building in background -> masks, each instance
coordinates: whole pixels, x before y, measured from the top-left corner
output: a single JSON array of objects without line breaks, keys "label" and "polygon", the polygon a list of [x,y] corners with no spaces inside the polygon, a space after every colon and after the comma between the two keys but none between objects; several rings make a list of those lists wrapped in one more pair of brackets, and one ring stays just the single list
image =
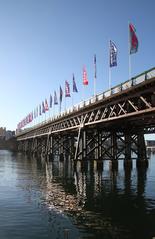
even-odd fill
[{"label": "building in background", "polygon": [[15,136],[15,131],[7,130],[5,136],[5,140],[9,140],[11,138]]},{"label": "building in background", "polygon": [[15,131],[7,130],[6,131],[6,127],[0,127],[0,140],[9,140],[11,138],[15,136]]},{"label": "building in background", "polygon": [[5,140],[6,134],[6,127],[2,128],[4,127],[0,127],[0,138],[1,140]]}]

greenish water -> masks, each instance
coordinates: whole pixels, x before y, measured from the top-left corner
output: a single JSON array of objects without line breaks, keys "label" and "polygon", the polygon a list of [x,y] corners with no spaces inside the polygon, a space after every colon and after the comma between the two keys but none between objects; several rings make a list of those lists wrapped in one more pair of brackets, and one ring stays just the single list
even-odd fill
[{"label": "greenish water", "polygon": [[112,171],[109,166],[109,161],[103,162],[103,170],[98,169],[96,162],[88,163],[87,168],[82,168],[79,162],[77,165],[76,170],[70,162],[66,161],[63,162],[55,161],[47,163],[43,160],[36,159],[20,154],[14,154],[8,151],[0,150],[0,239],[14,239],[18,238],[29,239],[49,238],[54,239],[78,239],[83,238],[94,239],[98,238],[109,239],[113,238],[124,239],[151,239],[155,234],[155,155],[151,155],[149,162],[149,167],[146,169],[137,170],[134,160],[132,170],[124,170],[123,161],[119,161],[119,165],[118,170]]}]

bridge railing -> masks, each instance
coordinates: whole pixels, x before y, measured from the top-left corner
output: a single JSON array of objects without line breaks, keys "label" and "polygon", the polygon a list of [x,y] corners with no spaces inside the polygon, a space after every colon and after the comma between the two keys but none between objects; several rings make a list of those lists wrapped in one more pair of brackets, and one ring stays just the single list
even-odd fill
[{"label": "bridge railing", "polygon": [[155,68],[152,68],[152,69],[141,74],[131,79],[132,80],[127,80],[127,81],[120,84],[104,92],[99,94],[79,103],[68,109],[66,113],[70,113],[77,110],[77,111],[82,108],[88,106],[89,106],[94,103],[98,101],[100,101],[111,96],[121,92],[139,84],[151,78],[155,77]]},{"label": "bridge railing", "polygon": [[18,132],[18,134],[23,133],[25,133],[31,130],[39,127],[46,124],[68,115],[74,112],[76,112],[82,109],[87,106],[89,106],[97,102],[107,98],[118,93],[119,93],[132,87],[140,84],[145,81],[154,77],[155,77],[155,68],[151,68],[153,69],[148,70],[137,76],[118,85],[104,92],[90,98],[79,103],[56,115],[36,125],[23,130],[20,132]]}]

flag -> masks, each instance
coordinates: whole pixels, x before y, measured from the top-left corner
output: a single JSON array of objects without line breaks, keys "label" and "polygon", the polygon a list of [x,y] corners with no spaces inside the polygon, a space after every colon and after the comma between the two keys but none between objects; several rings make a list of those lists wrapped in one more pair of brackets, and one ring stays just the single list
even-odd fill
[{"label": "flag", "polygon": [[94,71],[95,69],[94,73],[94,77],[96,80],[97,76],[96,63],[96,53],[94,56]]},{"label": "flag", "polygon": [[73,75],[73,92],[78,92],[78,91],[75,80],[74,73]]},{"label": "flag", "polygon": [[52,108],[52,95],[50,93],[50,108]]},{"label": "flag", "polygon": [[33,112],[29,113],[29,122],[32,122],[33,120]]},{"label": "flag", "polygon": [[29,116],[27,114],[26,119],[26,124],[30,123],[29,122]]},{"label": "flag", "polygon": [[87,68],[83,67],[83,85],[88,85],[88,81],[86,69]]},{"label": "flag", "polygon": [[110,43],[110,50],[109,48],[110,54],[109,53],[110,58],[110,67],[117,66],[117,48],[113,42],[111,40]]},{"label": "flag", "polygon": [[58,103],[56,91],[54,91],[54,105],[57,105]]},{"label": "flag", "polygon": [[61,86],[60,87],[60,104],[62,102],[63,92]]},{"label": "flag", "polygon": [[65,97],[70,97],[70,86],[68,82],[69,81],[65,81]]},{"label": "flag", "polygon": [[36,117],[36,109],[34,109],[34,120]]},{"label": "flag", "polygon": [[36,117],[38,117],[38,105],[36,108]]},{"label": "flag", "polygon": [[41,107],[41,103],[39,106],[39,115],[42,115]]},{"label": "flag", "polygon": [[45,99],[45,105],[44,103],[45,112],[49,110],[47,99]]},{"label": "flag", "polygon": [[37,116],[37,106],[34,110],[34,118],[38,117]]},{"label": "flag", "polygon": [[33,111],[31,112],[32,122],[34,118]]},{"label": "flag", "polygon": [[44,102],[42,102],[42,113],[45,113],[45,109]]},{"label": "flag", "polygon": [[136,30],[134,26],[130,23],[129,26],[129,30],[130,40],[129,38],[130,42],[130,54],[136,53],[138,50],[138,39],[136,35]]}]

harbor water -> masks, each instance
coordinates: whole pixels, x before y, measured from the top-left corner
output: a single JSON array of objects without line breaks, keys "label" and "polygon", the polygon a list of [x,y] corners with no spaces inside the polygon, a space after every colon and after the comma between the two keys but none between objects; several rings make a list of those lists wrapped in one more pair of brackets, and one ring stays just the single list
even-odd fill
[{"label": "harbor water", "polygon": [[69,160],[60,161],[56,159],[51,162],[47,162],[43,159],[39,159],[19,153],[14,153],[10,151],[2,150],[0,152],[0,238],[6,239],[83,239],[152,239],[155,235],[155,155],[151,153],[149,160],[149,166],[137,169],[135,159],[131,168],[124,169],[123,160],[119,160],[118,169],[111,169],[109,161],[105,161],[99,166],[96,161],[90,161],[83,167],[79,161],[75,167]]}]

